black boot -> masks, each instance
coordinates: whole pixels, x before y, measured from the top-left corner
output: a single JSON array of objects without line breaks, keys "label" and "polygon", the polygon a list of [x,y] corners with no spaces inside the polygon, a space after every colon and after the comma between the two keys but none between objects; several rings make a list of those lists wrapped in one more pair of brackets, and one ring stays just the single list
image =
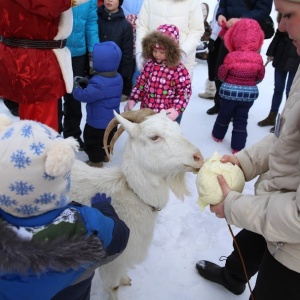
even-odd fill
[{"label": "black boot", "polygon": [[196,267],[197,270],[200,275],[204,278],[211,281],[219,284],[223,286],[231,292],[236,295],[239,295],[243,293],[246,287],[246,284],[241,281],[234,278],[228,273],[224,267],[221,267],[211,262],[203,260],[197,262]]},{"label": "black boot", "polygon": [[220,109],[218,106],[214,105],[213,107],[207,110],[207,114],[211,115],[218,114]]}]

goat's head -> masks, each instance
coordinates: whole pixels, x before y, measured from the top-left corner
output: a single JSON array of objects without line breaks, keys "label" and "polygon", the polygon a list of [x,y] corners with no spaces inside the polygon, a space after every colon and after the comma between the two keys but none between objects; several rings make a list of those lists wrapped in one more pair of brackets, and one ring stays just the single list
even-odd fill
[{"label": "goat's head", "polygon": [[[116,140],[125,129],[130,138],[126,147],[130,149],[125,150],[126,160],[133,161],[147,169],[152,173],[158,173],[162,176],[168,176],[191,171],[197,172],[203,164],[203,158],[199,150],[183,137],[179,125],[168,118],[164,110],[157,114],[150,109],[140,109],[142,110],[123,113],[120,115],[115,112],[115,117],[108,126],[105,134],[104,141],[105,150],[108,156],[107,143],[107,138],[111,130],[120,122],[121,125],[112,141],[110,147],[110,152],[112,153],[114,144]],[[127,156],[131,156],[132,160]]]}]

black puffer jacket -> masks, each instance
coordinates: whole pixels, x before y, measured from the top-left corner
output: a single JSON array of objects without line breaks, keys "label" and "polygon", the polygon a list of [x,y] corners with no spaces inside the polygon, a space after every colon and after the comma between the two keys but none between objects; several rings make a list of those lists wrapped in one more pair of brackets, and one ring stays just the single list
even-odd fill
[{"label": "black puffer jacket", "polygon": [[114,41],[120,48],[122,52],[122,57],[118,71],[124,79],[131,78],[132,74],[133,66],[133,29],[130,23],[126,19],[122,8],[119,8],[119,11],[115,13],[108,13],[105,9],[103,5],[98,8],[98,16],[99,36],[100,42],[109,41]]},{"label": "black puffer jacket", "polygon": [[266,53],[267,56],[274,57],[272,62],[273,67],[282,71],[295,72],[297,71],[300,61],[300,57],[297,52],[295,45],[293,45],[292,41],[288,36],[287,32],[281,32],[277,30],[270,44]]}]

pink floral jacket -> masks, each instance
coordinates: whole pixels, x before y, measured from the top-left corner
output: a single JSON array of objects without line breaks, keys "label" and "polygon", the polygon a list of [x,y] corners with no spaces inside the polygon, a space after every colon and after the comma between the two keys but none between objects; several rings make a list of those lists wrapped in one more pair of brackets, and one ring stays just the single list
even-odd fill
[{"label": "pink floral jacket", "polygon": [[191,85],[191,81],[189,73],[182,63],[180,63],[175,67],[171,69],[165,65],[156,63],[154,60],[149,60],[146,64],[138,77],[130,95],[130,99],[136,102],[142,101],[141,108],[149,108],[157,112],[161,111],[163,109],[175,108],[179,114],[183,113],[187,106],[192,92]]}]

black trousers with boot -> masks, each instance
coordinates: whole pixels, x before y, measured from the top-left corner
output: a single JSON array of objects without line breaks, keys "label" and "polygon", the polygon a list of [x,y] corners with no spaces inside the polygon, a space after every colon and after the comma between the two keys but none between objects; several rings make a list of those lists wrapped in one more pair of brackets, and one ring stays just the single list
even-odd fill
[{"label": "black trousers with boot", "polygon": [[[105,151],[103,147],[103,139],[105,131],[105,129],[97,129],[91,126],[86,123],[83,134],[85,147],[84,151],[85,151],[89,158],[89,161],[93,163],[103,162],[105,157]],[[109,145],[112,138],[117,129],[117,127],[115,127],[111,132],[108,138],[108,145]]]},{"label": "black trousers with boot", "polygon": [[[243,229],[235,237],[243,258],[245,264],[249,279],[258,272],[256,283],[253,292],[254,300],[281,300],[285,299],[292,300],[299,300],[300,290],[300,274],[287,268],[276,260],[268,251],[266,242],[263,236],[247,230]],[[247,282],[239,255],[235,244],[233,244],[234,250],[226,260],[225,269],[232,277],[244,283]],[[252,300],[251,295],[249,300]]]},{"label": "black trousers with boot", "polygon": [[[72,136],[76,139],[80,138],[82,132],[80,127],[82,116],[81,106],[81,102],[74,99],[72,94],[64,94],[63,114],[64,118],[63,125],[63,134],[65,138]],[[72,57],[72,63],[73,73],[74,77],[79,76],[83,77],[86,75],[87,63],[86,55],[76,57]]]}]

